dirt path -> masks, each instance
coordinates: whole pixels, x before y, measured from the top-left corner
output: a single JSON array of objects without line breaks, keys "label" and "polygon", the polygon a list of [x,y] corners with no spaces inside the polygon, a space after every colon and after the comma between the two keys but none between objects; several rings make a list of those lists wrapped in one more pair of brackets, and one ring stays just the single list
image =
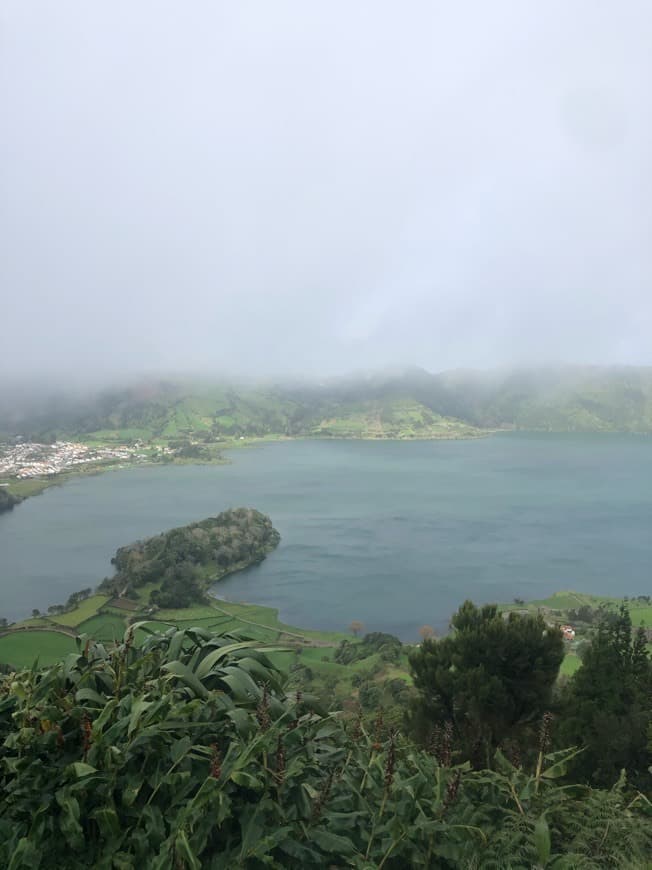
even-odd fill
[{"label": "dirt path", "polygon": [[297,639],[307,646],[318,647],[330,647],[335,646],[335,644],[319,640],[307,638],[303,635],[292,632],[287,630],[245,619],[230,612],[220,607],[212,601],[211,606],[220,613],[240,622],[270,631],[275,632],[281,637],[283,636]]}]

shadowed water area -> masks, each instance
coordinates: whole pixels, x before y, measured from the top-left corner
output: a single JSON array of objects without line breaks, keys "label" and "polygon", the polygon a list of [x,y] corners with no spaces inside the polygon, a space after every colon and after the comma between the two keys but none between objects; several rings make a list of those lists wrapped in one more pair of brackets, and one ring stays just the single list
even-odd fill
[{"label": "shadowed water area", "polygon": [[285,621],[302,626],[342,630],[354,619],[363,620],[368,630],[385,630],[412,641],[424,622],[445,630],[450,614],[465,597],[480,602],[540,598],[562,588],[614,595],[649,594],[652,545],[652,439],[644,436],[504,435],[472,441],[408,442],[295,441],[231,451],[231,466],[157,466],[128,469],[75,480],[26,501],[12,512],[0,516],[0,615],[14,620],[28,615],[33,607],[44,609],[112,573],[110,558],[121,544],[212,515],[231,506],[248,505],[268,513],[283,537],[280,547],[261,565],[222,581],[215,590],[220,596],[278,607]]}]

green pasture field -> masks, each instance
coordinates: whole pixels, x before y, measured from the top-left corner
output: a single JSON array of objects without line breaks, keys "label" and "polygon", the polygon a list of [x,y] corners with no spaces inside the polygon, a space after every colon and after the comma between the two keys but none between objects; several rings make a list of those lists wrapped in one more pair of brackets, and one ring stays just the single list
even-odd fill
[{"label": "green pasture field", "polygon": [[12,628],[30,628],[47,627],[52,625],[52,621],[45,617],[39,617],[35,618],[30,618],[19,622],[12,625]]},{"label": "green pasture field", "polygon": [[2,478],[0,482],[8,484],[7,489],[13,495],[24,498],[39,494],[54,482],[52,479],[38,478],[34,478],[19,480],[12,478]]},{"label": "green pasture field", "polygon": [[91,617],[78,625],[76,630],[81,634],[86,634],[98,641],[105,643],[115,641],[119,642],[123,639],[128,626],[126,619],[110,614],[101,613]]},{"label": "green pasture field", "polygon": [[[222,632],[237,631],[263,643],[290,647],[287,652],[271,653],[275,663],[284,670],[296,662],[310,668],[316,676],[337,677],[339,688],[351,688],[351,680],[354,674],[371,670],[378,665],[377,680],[400,679],[410,682],[407,652],[396,666],[382,662],[375,656],[347,665],[340,665],[333,660],[336,646],[344,639],[354,641],[353,636],[344,632],[322,631],[287,625],[278,619],[278,610],[260,605],[211,599],[208,603],[187,608],[160,610],[144,624],[152,631],[164,631],[173,626],[182,629],[201,627]],[[73,611],[52,618],[41,617],[20,622],[19,627],[35,629],[58,623],[105,643],[123,639],[130,618],[139,619],[139,614],[107,607],[108,596],[96,594],[82,602]],[[18,666],[31,665],[37,656],[41,664],[50,665],[75,648],[74,640],[55,631],[14,631],[0,638],[0,660]],[[528,602],[524,605],[500,604],[500,610],[523,609],[533,612],[543,609],[559,613],[561,619],[564,611],[586,604],[595,608],[601,604],[618,606],[620,599],[566,591],[555,594],[546,599]],[[652,606],[634,604],[630,608],[633,625],[652,625]],[[581,666],[581,659],[571,650],[563,660],[559,674],[570,676]],[[141,642],[147,634],[143,630],[137,633],[137,642]],[[301,644],[297,655],[294,644]],[[140,600],[145,605],[148,594]],[[302,646],[313,642],[316,646]]]},{"label": "green pasture field", "polygon": [[647,627],[652,627],[652,605],[643,605],[631,604],[629,610],[633,626],[636,627],[642,626]]},{"label": "green pasture field", "polygon": [[95,615],[103,605],[107,603],[110,598],[105,595],[97,594],[91,596],[80,603],[75,609],[63,614],[54,616],[52,620],[59,624],[74,627]]},{"label": "green pasture field", "polygon": [[77,651],[75,639],[62,633],[51,631],[15,631],[0,637],[0,662],[11,665],[17,668],[30,667],[37,659],[40,665],[48,665],[60,660],[69,653]]}]

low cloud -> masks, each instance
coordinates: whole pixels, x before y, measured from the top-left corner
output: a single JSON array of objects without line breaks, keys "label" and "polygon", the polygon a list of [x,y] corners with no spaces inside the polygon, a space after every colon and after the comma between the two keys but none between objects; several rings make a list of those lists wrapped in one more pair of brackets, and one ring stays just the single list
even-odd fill
[{"label": "low cloud", "polygon": [[652,291],[652,110],[648,92],[652,74],[652,6],[643,0],[620,6],[587,0],[538,4],[504,0],[493,3],[228,3],[116,2],[105,8],[75,0],[49,2],[9,3],[3,12],[0,93],[4,130],[1,144],[0,293],[4,377],[105,378],[135,373],[199,371],[272,375],[340,373],[352,369],[412,363],[434,369],[543,361],[651,363]]}]

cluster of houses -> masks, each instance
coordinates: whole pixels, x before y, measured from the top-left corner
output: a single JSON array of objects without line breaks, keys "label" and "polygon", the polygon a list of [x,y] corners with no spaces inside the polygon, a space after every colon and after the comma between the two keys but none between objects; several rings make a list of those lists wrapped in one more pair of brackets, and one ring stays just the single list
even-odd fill
[{"label": "cluster of houses", "polygon": [[121,446],[90,447],[81,443],[62,441],[57,441],[51,444],[43,444],[35,442],[23,442],[0,449],[0,474],[21,479],[59,474],[64,471],[83,464],[131,459],[139,455],[135,452],[137,448]]}]

